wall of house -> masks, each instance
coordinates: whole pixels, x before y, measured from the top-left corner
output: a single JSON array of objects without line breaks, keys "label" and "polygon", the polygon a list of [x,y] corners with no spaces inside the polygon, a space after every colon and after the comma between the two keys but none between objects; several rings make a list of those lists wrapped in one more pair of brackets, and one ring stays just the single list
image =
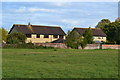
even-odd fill
[{"label": "wall of house", "polygon": [[106,37],[102,37],[94,36],[93,39],[93,41],[102,41],[106,42]]},{"label": "wall of house", "polygon": [[[26,43],[30,42],[35,43],[44,43],[51,42],[55,40],[59,39],[59,35],[58,38],[53,38],[53,35],[49,35],[49,38],[44,38],[44,35],[40,35],[40,39],[39,37],[38,39],[36,34],[32,34],[31,37],[32,38],[27,38]],[[65,39],[65,35],[64,38],[62,39]]]}]

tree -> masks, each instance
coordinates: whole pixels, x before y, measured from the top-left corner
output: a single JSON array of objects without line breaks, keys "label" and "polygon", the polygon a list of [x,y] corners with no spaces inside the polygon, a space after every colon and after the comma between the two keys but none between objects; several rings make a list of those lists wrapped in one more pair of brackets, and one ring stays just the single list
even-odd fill
[{"label": "tree", "polygon": [[74,30],[70,32],[67,37],[66,40],[65,44],[69,47],[76,49],[78,49],[79,45],[80,47],[80,42],[82,38],[82,36],[75,30]]},{"label": "tree", "polygon": [[120,23],[118,22],[114,22],[110,23],[108,26],[107,24],[103,30],[106,34],[107,35],[107,39],[109,42],[120,43],[120,32],[119,34],[120,28]]},{"label": "tree", "polygon": [[82,49],[83,49],[87,46],[87,42],[86,38],[82,38],[81,42],[80,43]]},{"label": "tree", "polygon": [[24,34],[20,33],[12,33],[8,35],[7,39],[7,43],[12,44],[16,44],[25,43],[26,37]]},{"label": "tree", "polygon": [[102,19],[96,26],[96,28],[99,28],[103,30],[106,24],[107,25],[111,23],[109,19]]},{"label": "tree", "polygon": [[68,29],[67,35],[69,35],[71,31],[69,30]]},{"label": "tree", "polygon": [[0,42],[5,41],[6,41],[7,35],[8,35],[8,31],[3,28],[0,28],[0,33],[2,40],[1,38],[2,41]]},{"label": "tree", "polygon": [[120,17],[119,17],[114,21],[120,23]]},{"label": "tree", "polygon": [[87,43],[88,44],[92,44],[93,42],[93,36],[91,28],[90,27],[84,31],[83,36],[85,39]]}]

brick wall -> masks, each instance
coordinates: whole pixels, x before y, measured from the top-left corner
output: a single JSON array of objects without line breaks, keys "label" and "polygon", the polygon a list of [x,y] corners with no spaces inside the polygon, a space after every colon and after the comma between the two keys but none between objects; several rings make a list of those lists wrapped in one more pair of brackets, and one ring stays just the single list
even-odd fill
[{"label": "brick wall", "polygon": [[[36,45],[41,46],[39,45],[45,46],[59,48],[64,48],[64,49],[68,47],[63,43],[34,43],[34,45]],[[120,45],[104,45],[103,43],[102,48],[103,49],[120,49]],[[87,46],[83,49],[100,49],[100,44],[87,44]],[[80,45],[79,48],[80,49],[82,49]]]},{"label": "brick wall", "polygon": [[67,46],[63,43],[34,43],[34,45],[36,45],[40,46],[40,45],[49,47],[62,48],[67,48]]},{"label": "brick wall", "polygon": [[102,47],[102,49],[120,49],[120,45],[107,45],[103,44]]},{"label": "brick wall", "polygon": [[[87,46],[83,49],[100,49],[100,44],[87,44]],[[80,45],[79,48],[80,49],[82,49]]]}]

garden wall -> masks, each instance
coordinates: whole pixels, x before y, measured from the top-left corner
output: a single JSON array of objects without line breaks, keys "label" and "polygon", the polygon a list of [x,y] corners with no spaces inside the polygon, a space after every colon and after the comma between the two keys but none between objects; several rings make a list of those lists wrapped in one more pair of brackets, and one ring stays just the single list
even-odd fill
[{"label": "garden wall", "polygon": [[[100,44],[87,44],[87,46],[83,49],[100,49]],[[79,49],[82,49],[80,45]]]},{"label": "garden wall", "polygon": [[61,48],[67,48],[67,46],[63,43],[34,43],[34,45],[36,45],[41,46],[39,45],[44,46],[50,47]]},{"label": "garden wall", "polygon": [[120,49],[120,45],[107,45],[103,44],[102,47],[102,49]]},{"label": "garden wall", "polygon": [[[120,49],[120,45],[112,45],[108,44],[110,45],[106,44],[108,45],[104,44],[101,46],[99,45],[101,44],[86,44],[88,45],[84,48],[87,49],[101,49],[99,48],[106,49]],[[34,43],[34,45],[36,45],[41,46],[39,45],[44,46],[52,47],[59,48],[64,48],[64,49],[68,47],[63,43]],[[80,45],[79,49],[82,49]]]}]

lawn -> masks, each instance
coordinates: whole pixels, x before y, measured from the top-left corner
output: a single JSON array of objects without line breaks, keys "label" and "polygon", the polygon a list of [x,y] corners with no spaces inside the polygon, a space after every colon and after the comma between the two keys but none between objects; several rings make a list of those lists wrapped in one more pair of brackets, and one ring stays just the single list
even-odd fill
[{"label": "lawn", "polygon": [[84,50],[66,49],[3,49],[2,60],[3,58],[3,65],[2,63],[3,69],[3,75],[2,73],[3,78],[117,78],[118,76],[118,50]]}]

